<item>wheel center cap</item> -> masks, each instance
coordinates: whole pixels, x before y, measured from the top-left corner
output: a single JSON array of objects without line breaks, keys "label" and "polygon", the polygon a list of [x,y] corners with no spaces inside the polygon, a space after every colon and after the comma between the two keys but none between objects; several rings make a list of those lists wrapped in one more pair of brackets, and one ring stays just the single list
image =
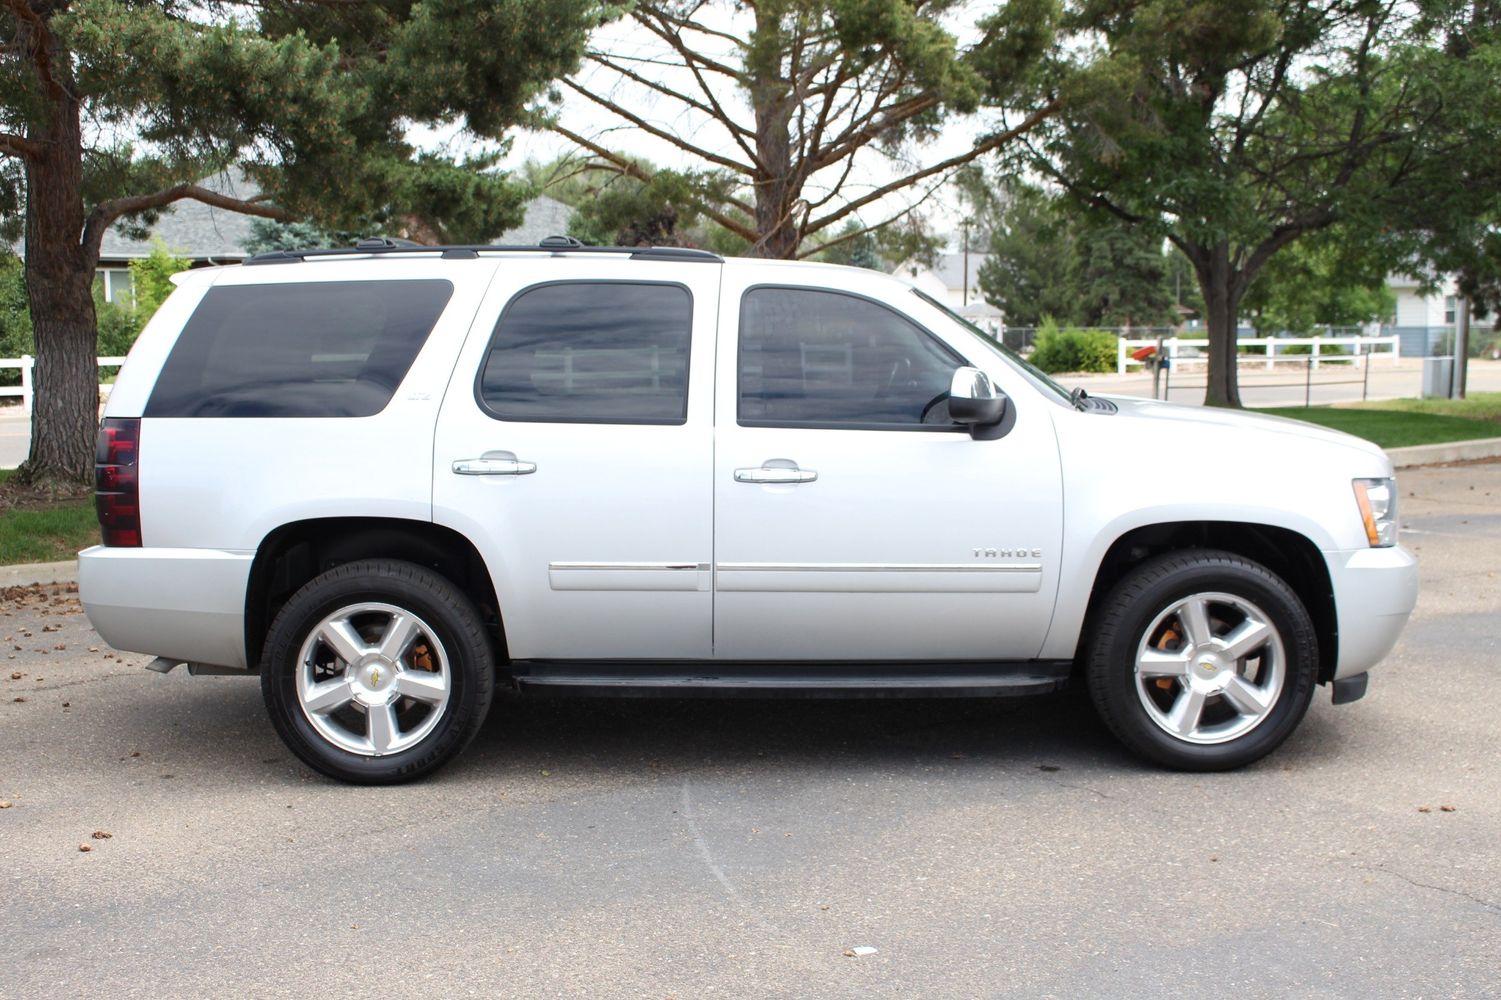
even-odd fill
[{"label": "wheel center cap", "polygon": [[397,673],[395,666],[384,657],[376,655],[361,661],[354,670],[353,677],[356,689],[356,698],[363,703],[369,705],[385,704],[394,694],[394,683]]},{"label": "wheel center cap", "polygon": [[1207,681],[1213,681],[1221,679],[1223,672],[1223,666],[1217,657],[1209,656],[1204,656],[1197,661],[1194,668],[1195,674],[1200,678]]}]

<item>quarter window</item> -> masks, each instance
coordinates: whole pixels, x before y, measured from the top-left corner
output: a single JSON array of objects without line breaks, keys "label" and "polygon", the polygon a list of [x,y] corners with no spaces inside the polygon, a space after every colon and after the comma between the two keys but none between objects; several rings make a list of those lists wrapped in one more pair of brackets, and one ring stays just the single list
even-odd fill
[{"label": "quarter window", "polygon": [[447,280],[366,281],[285,283],[211,287],[185,326],[162,369],[144,415],[151,417],[365,417],[380,412],[388,404],[452,295],[453,285]]},{"label": "quarter window", "polygon": [[526,289],[512,300],[499,319],[479,380],[479,396],[485,408],[497,418],[520,421],[675,424],[685,423],[692,303],[689,291],[680,285],[618,282],[563,282]]},{"label": "quarter window", "polygon": [[738,422],[752,426],[845,426],[877,429],[952,428],[946,401],[954,370],[965,361],[914,323],[884,305],[855,296],[822,290],[763,286],[747,291],[741,300]]}]

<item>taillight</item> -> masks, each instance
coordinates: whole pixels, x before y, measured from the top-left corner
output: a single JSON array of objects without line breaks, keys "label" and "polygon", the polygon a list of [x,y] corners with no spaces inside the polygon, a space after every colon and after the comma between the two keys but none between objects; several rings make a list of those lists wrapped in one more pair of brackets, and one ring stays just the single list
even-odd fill
[{"label": "taillight", "polygon": [[140,522],[138,476],[138,453],[140,422],[139,418],[107,418],[102,421],[97,440],[95,477],[96,483],[96,509],[104,546],[140,547],[142,543]]}]

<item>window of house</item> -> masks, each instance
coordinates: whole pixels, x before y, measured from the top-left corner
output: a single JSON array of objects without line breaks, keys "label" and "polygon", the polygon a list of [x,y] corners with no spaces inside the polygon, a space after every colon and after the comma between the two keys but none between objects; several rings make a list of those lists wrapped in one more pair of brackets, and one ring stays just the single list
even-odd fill
[{"label": "window of house", "polygon": [[910,320],[886,306],[856,296],[824,290],[760,286],[744,293],[740,322],[738,420],[744,426],[844,426],[877,429],[954,428],[945,403],[954,371],[966,361]]},{"label": "window of house", "polygon": [[1457,310],[1457,300],[1456,296],[1446,296],[1444,307],[1444,322],[1447,326],[1456,324]]},{"label": "window of house", "polygon": [[478,382],[478,396],[485,410],[499,419],[516,421],[675,424],[686,422],[688,365],[692,318],[692,297],[684,286],[666,283],[573,281],[541,285],[523,291],[510,302],[499,319]]}]

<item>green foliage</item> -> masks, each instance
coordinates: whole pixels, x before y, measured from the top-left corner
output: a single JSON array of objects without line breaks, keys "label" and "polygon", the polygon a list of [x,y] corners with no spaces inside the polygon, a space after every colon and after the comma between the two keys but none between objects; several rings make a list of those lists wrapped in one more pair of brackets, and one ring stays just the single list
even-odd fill
[{"label": "green foliage", "polygon": [[1283,333],[1306,336],[1318,326],[1352,326],[1391,318],[1395,308],[1395,297],[1386,286],[1386,272],[1379,262],[1363,256],[1343,229],[1337,228],[1305,238],[1271,259],[1248,290],[1241,304],[1261,337]]},{"label": "green foliage", "polygon": [[142,326],[150,319],[175,287],[170,279],[174,275],[190,268],[191,262],[186,258],[173,255],[161,239],[153,240],[151,254],[146,258],[131,261],[129,265],[134,291],[132,307]]},{"label": "green foliage", "polygon": [[1168,326],[1177,322],[1168,288],[1167,263],[1161,239],[1148,230],[1103,217],[1080,215],[1063,196],[1021,182],[1009,182],[984,202],[971,193],[966,200],[985,206],[989,212],[976,220],[976,227],[989,233],[989,257],[979,272],[979,285],[987,300],[1004,312],[1009,326],[1036,326],[1044,314],[1082,325],[1129,326]]},{"label": "green foliage", "polygon": [[[17,258],[9,253],[0,255],[0,358],[14,358],[35,354],[32,329],[28,308],[23,263]],[[0,385],[14,386],[20,384],[20,371],[16,369],[0,369]]]},{"label": "green foliage", "polygon": [[1114,372],[1117,363],[1118,341],[1114,335],[1106,331],[1069,328],[1061,330],[1051,317],[1046,317],[1037,334],[1030,361],[1045,372],[1051,373],[1070,372]]}]

